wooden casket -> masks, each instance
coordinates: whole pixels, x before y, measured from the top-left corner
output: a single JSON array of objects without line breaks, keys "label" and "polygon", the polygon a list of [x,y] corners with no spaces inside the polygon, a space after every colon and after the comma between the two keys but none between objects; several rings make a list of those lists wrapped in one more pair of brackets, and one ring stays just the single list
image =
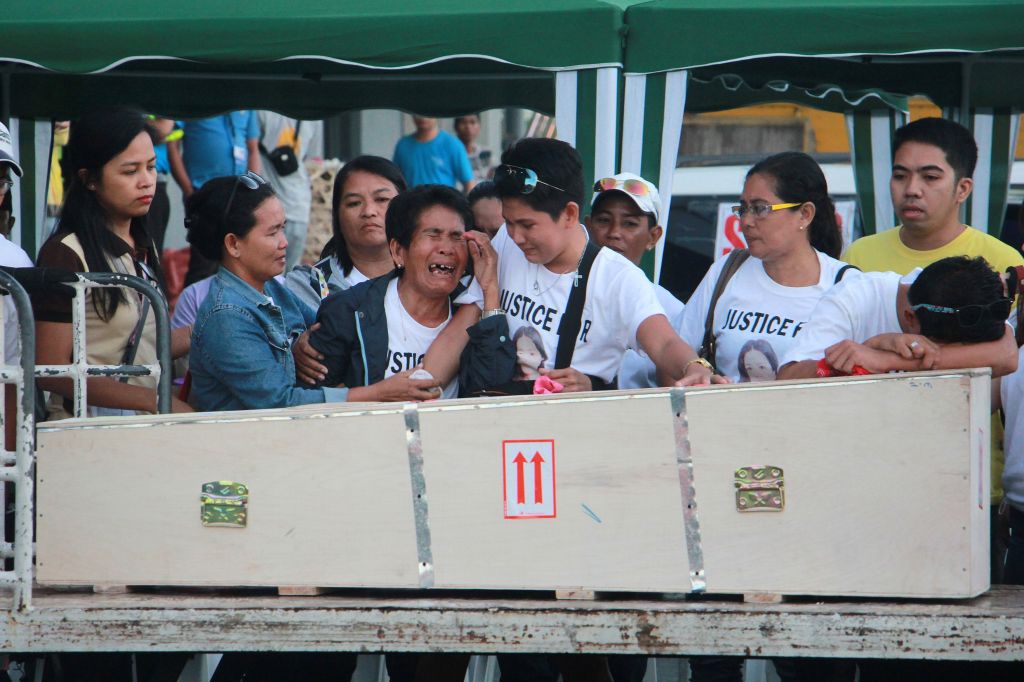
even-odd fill
[{"label": "wooden casket", "polygon": [[82,585],[278,586],[744,593],[941,598],[976,596],[989,588],[989,373],[977,370],[701,388],[482,399],[414,404],[322,405],[282,410],[96,419],[41,424],[38,431],[37,574],[39,584]]}]

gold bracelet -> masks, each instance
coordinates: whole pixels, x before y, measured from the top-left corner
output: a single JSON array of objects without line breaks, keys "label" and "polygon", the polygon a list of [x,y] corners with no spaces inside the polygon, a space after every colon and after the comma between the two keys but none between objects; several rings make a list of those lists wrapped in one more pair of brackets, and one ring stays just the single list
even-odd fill
[{"label": "gold bracelet", "polygon": [[694,364],[698,364],[706,368],[714,374],[714,367],[705,359],[701,357],[697,357],[687,362],[684,368],[684,374],[689,370],[690,366]]}]

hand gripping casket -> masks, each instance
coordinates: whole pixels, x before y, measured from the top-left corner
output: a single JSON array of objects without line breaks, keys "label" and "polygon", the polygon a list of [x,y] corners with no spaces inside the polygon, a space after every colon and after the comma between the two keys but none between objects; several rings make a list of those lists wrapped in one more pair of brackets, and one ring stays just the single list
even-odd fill
[{"label": "hand gripping casket", "polygon": [[988,589],[989,375],[982,370],[705,388],[482,399],[416,404],[335,405],[248,412],[98,419],[41,424],[38,432],[37,575],[41,584],[343,587],[640,591],[927,597],[971,597]]}]

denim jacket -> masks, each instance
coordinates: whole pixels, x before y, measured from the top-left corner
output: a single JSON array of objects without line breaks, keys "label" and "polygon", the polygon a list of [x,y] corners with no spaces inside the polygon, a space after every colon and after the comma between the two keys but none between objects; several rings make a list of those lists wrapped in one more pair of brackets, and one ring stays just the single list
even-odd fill
[{"label": "denim jacket", "polygon": [[345,401],[348,389],[295,387],[296,373],[290,345],[315,319],[314,311],[297,299],[285,286],[272,279],[264,285],[265,296],[222,266],[212,281],[209,292],[199,309],[192,335],[190,354],[190,370],[192,374],[192,402],[197,409],[204,411],[275,408],[306,404]]}]

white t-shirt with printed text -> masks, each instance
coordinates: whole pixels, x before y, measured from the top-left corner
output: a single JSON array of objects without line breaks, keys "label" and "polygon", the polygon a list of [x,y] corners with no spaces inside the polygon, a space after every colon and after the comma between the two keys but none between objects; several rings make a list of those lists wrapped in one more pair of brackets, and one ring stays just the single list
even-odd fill
[{"label": "white t-shirt with printed text", "polygon": [[[582,317],[571,366],[582,373],[610,382],[616,376],[625,350],[637,347],[636,332],[642,322],[653,315],[666,315],[650,283],[642,271],[624,257],[608,249],[601,249],[591,268]],[[522,361],[517,368],[517,379],[536,379],[538,367],[553,368],[558,341],[558,328],[575,279],[575,272],[558,275],[542,265],[530,263],[502,226],[491,242],[499,257],[499,283],[501,291],[501,307],[505,310],[513,342]],[[536,347],[538,337],[543,348]],[[520,331],[532,328],[534,332]]]},{"label": "white t-shirt with printed text", "polygon": [[851,340],[859,344],[879,334],[902,332],[897,309],[898,292],[901,282],[910,283],[921,270],[917,269],[905,277],[893,272],[867,272],[849,281],[844,281],[821,299],[801,333],[797,343],[785,355],[782,364],[807,360],[821,360],[827,348],[844,340]]},{"label": "white t-shirt with printed text", "polygon": [[[451,320],[451,308],[445,322],[433,328],[424,326],[415,320],[402,305],[398,291],[398,278],[389,282],[384,302],[388,333],[387,363],[384,378],[386,379],[400,372],[414,369],[421,364],[428,349],[435,339]],[[442,398],[448,399],[458,397],[459,383],[457,376],[443,388]]]},{"label": "white t-shirt with printed text", "polygon": [[[625,353],[618,372],[617,385],[618,389],[652,388],[658,385],[655,365],[643,351],[630,349]],[[675,329],[679,328],[685,308],[684,304],[665,288],[657,284],[651,283],[660,304],[664,309],[671,325]]]},{"label": "white t-shirt with printed text", "polygon": [[[834,287],[837,275],[846,264],[817,251],[820,268],[819,281],[815,284],[803,287],[791,287],[778,284],[767,274],[760,258],[749,257],[733,275],[716,304],[713,321],[716,346],[716,369],[733,382],[774,380],[784,357],[805,332],[805,326],[819,300]],[[681,337],[697,351],[702,342],[706,318],[712,295],[727,258],[723,256],[714,263],[687,304],[679,330]],[[862,273],[851,268],[843,273],[843,282],[857,279]],[[745,365],[746,376],[740,375],[741,354]]]}]

